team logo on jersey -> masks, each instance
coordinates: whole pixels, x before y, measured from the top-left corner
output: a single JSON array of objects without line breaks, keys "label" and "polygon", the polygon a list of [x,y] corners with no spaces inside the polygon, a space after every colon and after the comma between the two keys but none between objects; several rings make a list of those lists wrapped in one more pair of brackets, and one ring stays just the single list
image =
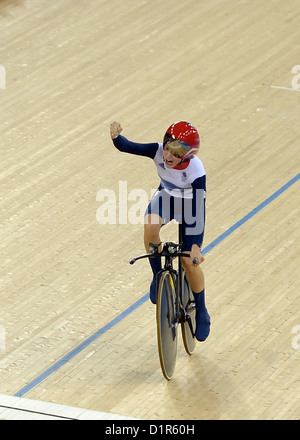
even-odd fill
[{"label": "team logo on jersey", "polygon": [[164,162],[160,163],[159,162],[159,166],[165,170],[165,166]]},{"label": "team logo on jersey", "polygon": [[183,172],[181,176],[181,180],[182,182],[186,182],[187,178],[187,176],[186,172]]}]

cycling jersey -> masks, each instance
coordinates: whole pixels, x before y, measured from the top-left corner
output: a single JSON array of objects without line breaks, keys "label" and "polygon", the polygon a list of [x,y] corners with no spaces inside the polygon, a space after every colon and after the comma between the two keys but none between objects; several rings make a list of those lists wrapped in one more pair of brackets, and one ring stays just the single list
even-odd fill
[{"label": "cycling jersey", "polygon": [[137,143],[130,141],[120,134],[113,142],[115,146],[119,151],[151,158],[155,163],[160,180],[160,184],[149,205],[145,214],[158,214],[163,220],[163,225],[174,219],[183,224],[184,228],[183,246],[184,250],[190,250],[193,243],[201,247],[204,233],[205,213],[206,183],[206,176],[204,167],[202,161],[196,156],[189,161],[173,168],[166,168],[163,158],[163,144],[159,143]]}]

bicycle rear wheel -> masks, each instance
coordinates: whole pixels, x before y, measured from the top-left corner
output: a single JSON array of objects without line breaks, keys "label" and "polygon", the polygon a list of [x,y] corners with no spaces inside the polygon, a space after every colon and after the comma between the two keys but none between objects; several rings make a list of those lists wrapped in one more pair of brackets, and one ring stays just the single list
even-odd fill
[{"label": "bicycle rear wheel", "polygon": [[159,282],[157,296],[156,316],[157,324],[157,333],[159,357],[161,368],[164,376],[168,381],[172,377],[175,367],[177,351],[177,331],[178,323],[176,315],[174,278],[171,273],[166,271],[161,274]]},{"label": "bicycle rear wheel", "polygon": [[192,354],[195,348],[195,340],[194,333],[196,325],[196,311],[194,301],[193,294],[190,288],[185,273],[184,276],[182,297],[182,303],[185,310],[186,314],[185,318],[183,322],[181,322],[182,336],[184,345],[186,352],[190,355]]}]

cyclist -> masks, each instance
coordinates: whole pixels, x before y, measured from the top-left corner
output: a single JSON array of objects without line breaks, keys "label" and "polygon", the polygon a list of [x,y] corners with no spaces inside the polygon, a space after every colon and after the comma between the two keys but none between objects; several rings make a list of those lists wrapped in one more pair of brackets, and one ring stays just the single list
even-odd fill
[{"label": "cyclist", "polygon": [[[200,145],[200,138],[197,130],[191,123],[179,121],[172,124],[165,133],[163,143],[137,143],[129,140],[121,134],[122,128],[119,122],[113,122],[110,126],[110,132],[114,145],[119,151],[147,157],[154,160],[160,180],[160,185],[151,200],[145,213],[144,230],[144,243],[146,252],[149,252],[149,243],[160,244],[160,230],[162,226],[174,219],[183,224],[183,242],[182,251],[190,255],[190,257],[182,257],[182,263],[186,273],[188,281],[194,296],[196,309],[196,330],[195,335],[198,341],[204,341],[210,333],[210,318],[205,303],[205,295],[204,274],[200,264],[204,261],[204,257],[200,253],[204,235],[205,213],[206,175],[203,164],[197,155]],[[150,300],[156,305],[156,275],[161,269],[161,256],[149,259],[153,274],[153,279],[150,286]],[[198,258],[198,263],[193,263],[194,257]]]}]

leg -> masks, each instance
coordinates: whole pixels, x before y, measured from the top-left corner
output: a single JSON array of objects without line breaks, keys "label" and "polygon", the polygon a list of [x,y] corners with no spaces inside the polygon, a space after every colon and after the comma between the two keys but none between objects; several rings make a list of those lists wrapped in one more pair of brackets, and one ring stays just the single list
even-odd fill
[{"label": "leg", "polygon": [[188,258],[182,258],[182,263],[187,276],[188,281],[191,288],[193,292],[201,292],[205,287],[204,273],[200,265],[196,266],[197,267],[193,266],[187,262]]},{"label": "leg", "polygon": [[[144,243],[146,251],[149,252],[149,243],[157,244],[161,243],[160,236],[160,230],[163,224],[167,223],[172,218],[170,210],[171,202],[171,197],[164,190],[159,188],[154,195],[149,205],[145,214],[144,227]],[[156,304],[156,276],[161,269],[161,257],[154,258],[148,258],[153,272],[153,280],[150,287],[150,298],[152,303]]]},{"label": "leg", "polygon": [[159,233],[162,225],[162,218],[157,214],[149,214],[145,216],[144,229],[144,241],[145,249],[148,254],[149,250],[149,243],[152,243],[157,244],[161,242]]},{"label": "leg", "polygon": [[194,296],[196,309],[196,329],[195,334],[198,341],[204,341],[208,337],[210,330],[210,317],[207,311],[205,304],[205,291],[204,274],[202,269],[200,265],[196,266],[192,266],[190,258],[182,258],[182,262],[189,284]]},{"label": "leg", "polygon": [[[205,288],[204,275],[201,267],[200,266],[204,259],[200,252],[201,247],[204,235],[205,213],[205,195],[203,191],[203,202],[198,206],[197,201],[199,198],[194,197],[191,202],[185,199],[184,208],[184,212],[182,226],[182,232],[183,250],[188,250],[189,252],[190,258],[182,258],[182,262],[189,284],[194,296],[196,311],[196,326],[195,335],[198,341],[203,341],[208,337],[210,330],[210,318],[205,305]],[[199,264],[193,264],[193,260],[196,256],[199,260]],[[196,217],[193,217],[192,213],[196,213]],[[185,222],[187,218],[189,221]]]},{"label": "leg", "polygon": [[[144,243],[146,252],[149,253],[149,243],[158,244],[161,242],[159,234],[162,223],[162,219],[159,215],[155,214],[149,214],[145,216],[144,233]],[[149,258],[149,262],[152,269],[153,275],[153,279],[151,283],[150,290],[150,299],[153,304],[156,304],[156,277],[157,273],[161,270],[161,257],[156,257],[154,258]]]}]

